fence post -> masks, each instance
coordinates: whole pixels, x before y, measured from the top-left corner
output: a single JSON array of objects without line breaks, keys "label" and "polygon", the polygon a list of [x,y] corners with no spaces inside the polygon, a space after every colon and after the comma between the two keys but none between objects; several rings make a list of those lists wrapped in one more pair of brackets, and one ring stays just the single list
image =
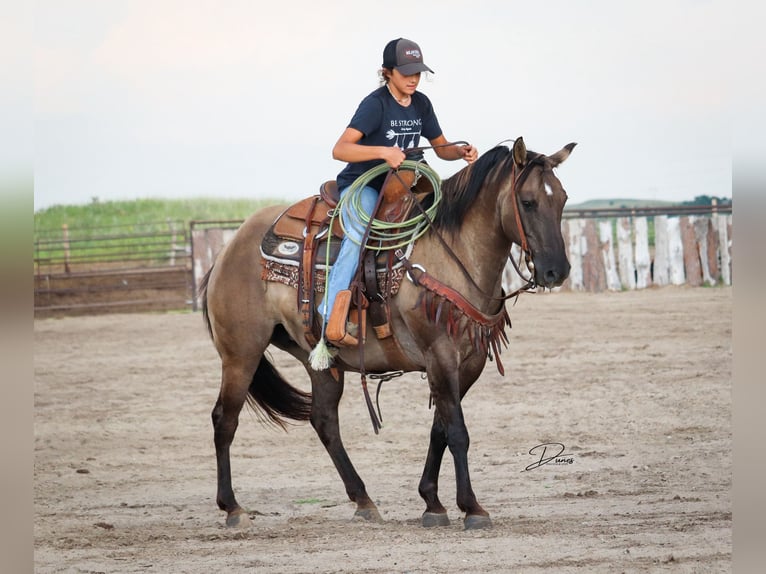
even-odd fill
[{"label": "fence post", "polygon": [[649,250],[648,229],[647,217],[638,217],[634,219],[635,234],[636,287],[640,289],[645,288],[651,284],[651,262]]},{"label": "fence post", "polygon": [[669,254],[670,256],[668,225],[668,217],[665,215],[658,215],[654,217],[655,243],[655,249],[653,269],[653,284],[660,286],[668,285],[670,281],[670,265]]},{"label": "fence post", "polygon": [[584,288],[581,244],[583,240],[582,232],[585,222],[581,219],[571,219],[567,221],[568,227],[568,246],[570,265],[569,285],[572,290],[583,290]]},{"label": "fence post", "polygon": [[713,234],[712,223],[712,219],[705,217],[699,217],[695,222],[694,226],[698,244],[702,271],[703,282],[713,285],[717,285],[719,275],[718,271],[717,250],[718,252],[717,239],[717,235]]},{"label": "fence post", "polygon": [[170,218],[166,218],[166,222],[170,228],[171,234],[171,249],[169,261],[170,266],[175,266],[175,258],[177,246],[176,242],[177,240],[176,231],[172,221]]},{"label": "fence post", "polygon": [[597,230],[596,223],[593,219],[585,220],[583,232],[582,246],[583,284],[586,291],[593,292],[602,292],[607,286],[605,266],[601,254],[599,235]]},{"label": "fence post", "polygon": [[631,220],[627,217],[623,217],[617,219],[617,233],[618,245],[619,267],[619,274],[622,286],[629,289],[635,289],[636,285],[631,234]]},{"label": "fence post", "polygon": [[68,224],[64,223],[62,225],[62,229],[64,252],[64,265],[65,273],[70,274],[70,247],[68,229]]},{"label": "fence post", "polygon": [[703,285],[703,280],[699,248],[696,235],[694,222],[695,218],[692,216],[681,217],[681,233],[683,245],[683,253],[686,282],[691,286],[697,287]]},{"label": "fence post", "polygon": [[611,220],[599,221],[599,237],[606,278],[606,283],[607,289],[614,291],[618,291],[622,288],[618,274],[613,239],[613,226]]},{"label": "fence post", "polygon": [[674,285],[681,285],[685,283],[684,251],[681,230],[681,219],[677,217],[673,217],[667,219],[668,243],[668,252],[669,274],[670,283]]},{"label": "fence post", "polygon": [[728,216],[724,214],[717,214],[716,218],[720,259],[720,269],[722,281],[726,285],[731,285],[731,261],[729,249],[728,226]]}]

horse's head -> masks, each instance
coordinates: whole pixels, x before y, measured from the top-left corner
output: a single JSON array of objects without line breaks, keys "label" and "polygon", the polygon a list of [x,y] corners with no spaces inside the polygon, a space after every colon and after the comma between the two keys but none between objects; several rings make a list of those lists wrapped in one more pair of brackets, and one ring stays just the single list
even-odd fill
[{"label": "horse's head", "polygon": [[562,212],[568,196],[553,170],[567,158],[576,144],[570,143],[550,157],[527,150],[521,137],[515,141],[512,152],[515,169],[515,176],[510,193],[505,194],[500,207],[503,224],[506,234],[511,240],[522,246],[530,268],[534,274],[534,280],[538,285],[550,288],[561,285],[568,276],[570,268],[561,231]]}]

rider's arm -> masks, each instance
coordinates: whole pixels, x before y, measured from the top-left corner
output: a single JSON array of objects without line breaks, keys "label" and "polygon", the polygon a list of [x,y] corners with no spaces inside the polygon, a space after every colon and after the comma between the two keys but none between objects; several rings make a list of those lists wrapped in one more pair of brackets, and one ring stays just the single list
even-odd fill
[{"label": "rider's arm", "polygon": [[380,159],[384,161],[393,168],[398,168],[405,158],[405,154],[397,146],[369,146],[358,144],[359,140],[363,137],[363,133],[356,129],[351,127],[347,127],[338,140],[333,148],[332,155],[334,159],[350,163],[355,163],[364,161]]}]

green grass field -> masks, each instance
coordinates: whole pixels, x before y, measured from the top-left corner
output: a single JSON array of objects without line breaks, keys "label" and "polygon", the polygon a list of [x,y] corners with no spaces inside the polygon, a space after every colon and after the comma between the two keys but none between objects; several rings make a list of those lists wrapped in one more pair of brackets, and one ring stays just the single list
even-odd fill
[{"label": "green grass field", "polygon": [[186,237],[190,221],[223,220],[243,220],[261,207],[281,203],[277,200],[260,200],[201,198],[197,199],[147,199],[128,201],[95,202],[85,205],[59,205],[34,212],[34,260],[45,265],[56,265],[66,261],[86,264],[123,259],[163,262]]},{"label": "green grass field", "polygon": [[198,198],[196,199],[145,199],[126,201],[95,202],[87,205],[59,205],[34,212],[34,231],[36,237],[59,232],[65,223],[71,230],[80,229],[131,227],[147,228],[155,225],[166,228],[169,220],[187,225],[190,220],[244,219],[259,208],[280,202],[276,200],[221,199],[215,198]]}]

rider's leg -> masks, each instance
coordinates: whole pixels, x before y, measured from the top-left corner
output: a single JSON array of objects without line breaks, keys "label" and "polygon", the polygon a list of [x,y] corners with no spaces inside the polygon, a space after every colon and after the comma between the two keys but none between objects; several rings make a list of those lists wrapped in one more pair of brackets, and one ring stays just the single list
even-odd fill
[{"label": "rider's leg", "polygon": [[[365,229],[366,223],[359,220],[359,216],[355,213],[349,201],[342,204],[341,215],[345,233],[337,259],[330,271],[326,288],[327,293],[318,309],[319,313],[324,316],[325,321],[329,319],[338,292],[349,288],[352,279],[356,270],[361,249],[361,242]],[[366,186],[360,190],[359,205],[367,216],[371,217],[378,198],[378,191],[374,188]],[[341,199],[347,193],[350,188],[346,188],[341,191]]]}]

